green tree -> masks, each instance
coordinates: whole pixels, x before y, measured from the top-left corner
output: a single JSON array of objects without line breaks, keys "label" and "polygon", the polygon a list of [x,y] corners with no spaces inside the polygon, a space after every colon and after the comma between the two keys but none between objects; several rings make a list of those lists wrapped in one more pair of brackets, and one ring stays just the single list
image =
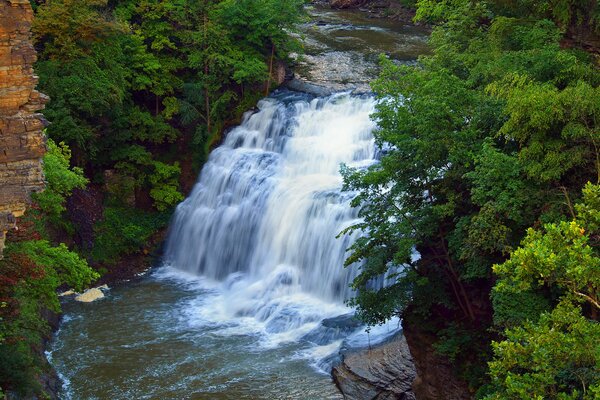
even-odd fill
[{"label": "green tree", "polygon": [[84,176],[83,172],[80,168],[76,167],[71,168],[70,164],[71,154],[70,149],[63,143],[56,144],[52,139],[48,139],[47,144],[48,150],[43,159],[44,165],[44,173],[46,184],[44,191],[33,196],[42,211],[43,211],[53,224],[60,225],[60,221],[63,213],[66,210],[65,205],[67,199],[75,188],[84,188],[88,181]]},{"label": "green tree", "polygon": [[[488,399],[534,399],[550,398],[573,399],[595,399],[600,393],[600,325],[599,320],[600,302],[600,254],[597,243],[600,232],[600,185],[587,184],[583,193],[583,202],[575,206],[577,216],[571,221],[545,225],[543,231],[530,229],[521,246],[512,253],[509,260],[494,267],[499,279],[493,291],[509,295],[529,295],[533,289],[543,287],[558,293],[557,304],[555,308],[538,316],[532,315],[520,325],[506,330],[504,340],[493,344],[495,358],[489,365],[495,392]],[[501,308],[496,311],[508,314],[504,319],[510,319],[514,310]],[[522,319],[517,309],[516,318]]]},{"label": "green tree", "polygon": [[[455,358],[459,371],[475,389],[487,380],[482,371],[494,329],[488,330],[494,320],[500,328],[515,327],[551,309],[557,297],[556,287],[533,287],[517,294],[490,291],[495,279],[491,266],[503,263],[527,235],[527,228],[563,221],[576,213],[573,205],[587,181],[598,181],[598,89],[600,77],[585,39],[574,39],[574,32],[589,25],[598,8],[591,2],[563,2],[491,1],[487,2],[419,0],[416,19],[437,23],[430,37],[432,55],[421,57],[417,66],[405,67],[383,59],[381,77],[372,85],[378,99],[374,118],[379,127],[374,136],[383,153],[380,164],[359,171],[342,167],[346,188],[356,193],[353,205],[359,207],[362,222],[348,229],[365,233],[351,249],[347,264],[359,263],[360,273],[352,285],[359,291],[353,301],[361,318],[374,325],[398,313],[439,335],[438,351]],[[372,282],[386,273],[393,283],[385,288],[373,287]],[[412,255],[415,249],[421,255],[416,261]]]}]

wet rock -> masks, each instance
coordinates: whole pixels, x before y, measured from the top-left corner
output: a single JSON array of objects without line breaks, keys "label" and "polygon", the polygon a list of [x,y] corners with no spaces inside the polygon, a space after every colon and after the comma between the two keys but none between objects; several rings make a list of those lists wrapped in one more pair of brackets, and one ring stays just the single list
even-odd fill
[{"label": "wet rock", "polygon": [[335,317],[323,320],[319,326],[304,336],[302,339],[309,342],[320,345],[325,345],[346,337],[363,326],[362,322],[354,317],[354,314],[350,313]]},{"label": "wet rock", "polygon": [[297,91],[310,94],[319,97],[323,97],[328,96],[334,93],[335,91],[328,87],[323,85],[320,85],[298,79],[293,79],[285,83],[285,87],[291,90]]},{"label": "wet rock", "polygon": [[82,294],[75,297],[75,300],[81,302],[89,303],[105,297],[103,292],[98,288],[93,288],[86,291]]},{"label": "wet rock", "polygon": [[333,368],[332,375],[336,384],[346,399],[351,400],[381,400],[385,399],[406,400],[414,400],[415,396],[412,390],[412,384],[416,377],[416,370],[404,334],[398,334],[391,341],[373,348],[344,355],[341,363]]},{"label": "wet rock", "polygon": [[350,313],[342,315],[335,317],[322,320],[322,325],[329,328],[334,328],[348,330],[355,330],[365,324],[355,317],[354,313]]},{"label": "wet rock", "polygon": [[356,8],[361,6],[365,4],[367,0],[330,0],[330,4],[332,8]]}]

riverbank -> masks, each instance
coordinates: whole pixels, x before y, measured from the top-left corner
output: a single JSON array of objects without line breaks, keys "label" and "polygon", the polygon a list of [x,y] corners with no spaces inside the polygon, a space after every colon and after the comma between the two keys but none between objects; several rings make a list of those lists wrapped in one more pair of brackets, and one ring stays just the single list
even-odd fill
[{"label": "riverbank", "polygon": [[413,22],[416,11],[416,7],[412,7],[405,5],[398,1],[380,0],[313,0],[312,3],[330,7],[336,9],[354,9],[365,13],[371,18],[384,18],[393,20],[402,23],[422,26],[425,24]]}]

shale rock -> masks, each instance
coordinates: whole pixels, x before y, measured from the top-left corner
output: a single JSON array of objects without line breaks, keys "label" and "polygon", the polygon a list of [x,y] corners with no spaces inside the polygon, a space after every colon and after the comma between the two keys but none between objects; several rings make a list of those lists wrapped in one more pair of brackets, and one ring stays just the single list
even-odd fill
[{"label": "shale rock", "polygon": [[418,324],[413,323],[408,317],[403,322],[404,333],[412,355],[418,375],[413,384],[413,390],[419,400],[468,400],[474,398],[470,392],[467,383],[457,377],[455,367],[451,361],[436,353],[434,344],[437,340],[436,336],[421,330]]},{"label": "shale rock", "polygon": [[42,115],[36,112],[44,107],[47,97],[34,89],[39,79],[34,74],[32,66],[36,59],[36,53],[30,39],[30,29],[33,18],[33,13],[29,0],[0,0],[0,189],[0,259],[4,245],[5,235],[8,230],[16,227],[16,218],[24,214],[32,192],[42,190],[44,186],[41,159],[46,150],[45,140],[43,130],[46,122]]},{"label": "shale rock", "polygon": [[333,379],[343,394],[345,399],[352,400],[414,400],[415,398],[411,388],[417,373],[406,340],[402,334],[398,334],[395,338],[388,342],[371,349],[367,349],[357,352],[344,355],[342,362],[333,368]]}]

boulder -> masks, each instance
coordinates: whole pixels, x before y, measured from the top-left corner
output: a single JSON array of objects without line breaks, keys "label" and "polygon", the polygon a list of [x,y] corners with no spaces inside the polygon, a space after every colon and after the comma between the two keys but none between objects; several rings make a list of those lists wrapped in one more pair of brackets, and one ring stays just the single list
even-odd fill
[{"label": "boulder", "polygon": [[75,297],[76,301],[88,303],[105,297],[102,291],[98,288],[93,288],[86,291],[82,294]]},{"label": "boulder", "polygon": [[350,313],[323,320],[320,325],[302,337],[303,340],[320,345],[325,345],[346,337],[360,328],[364,325],[360,320],[356,319],[353,313]]},{"label": "boulder", "polygon": [[403,334],[398,334],[393,340],[373,348],[344,355],[341,363],[333,368],[333,379],[346,400],[414,400],[415,396],[412,390],[412,384],[416,377],[416,369],[405,338]]}]

